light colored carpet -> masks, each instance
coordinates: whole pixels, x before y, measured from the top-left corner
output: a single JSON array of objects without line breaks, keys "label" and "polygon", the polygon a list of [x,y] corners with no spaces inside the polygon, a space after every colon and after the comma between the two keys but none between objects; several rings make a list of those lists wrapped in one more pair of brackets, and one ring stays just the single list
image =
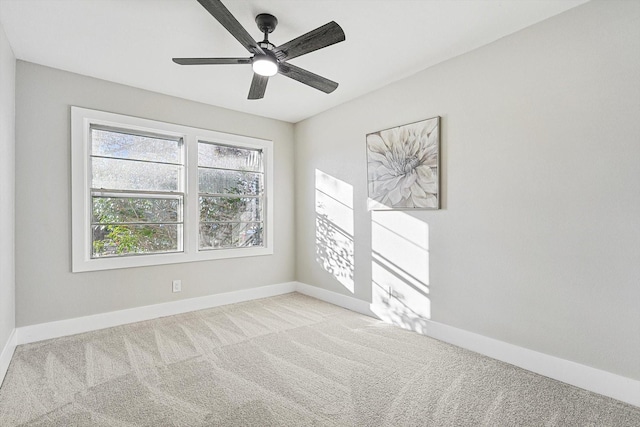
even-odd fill
[{"label": "light colored carpet", "polygon": [[0,426],[303,426],[308,425],[357,426],[640,426],[640,409],[532,373],[510,365],[425,337],[299,294],[281,296],[190,313],[17,347],[0,394]]}]

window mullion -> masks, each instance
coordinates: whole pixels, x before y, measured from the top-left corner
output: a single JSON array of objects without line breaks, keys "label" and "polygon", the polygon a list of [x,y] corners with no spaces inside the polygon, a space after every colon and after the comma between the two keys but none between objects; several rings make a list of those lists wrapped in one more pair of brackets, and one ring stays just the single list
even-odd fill
[{"label": "window mullion", "polygon": [[185,227],[185,252],[192,254],[197,253],[198,249],[199,215],[198,186],[198,141],[195,135],[191,134],[186,137],[186,167],[187,175],[185,205],[186,224]]}]

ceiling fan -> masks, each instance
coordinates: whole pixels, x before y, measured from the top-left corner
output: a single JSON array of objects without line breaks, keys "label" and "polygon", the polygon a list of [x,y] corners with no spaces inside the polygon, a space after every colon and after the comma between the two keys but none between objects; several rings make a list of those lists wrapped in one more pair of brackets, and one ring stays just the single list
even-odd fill
[{"label": "ceiling fan", "polygon": [[181,65],[232,64],[252,64],[254,73],[249,92],[248,99],[262,99],[264,95],[269,77],[278,73],[326,93],[331,93],[338,87],[338,83],[291,64],[286,61],[345,40],[345,35],[341,27],[333,21],[294,39],[277,47],[268,41],[268,35],[276,28],[278,21],[272,14],[260,14],[255,18],[258,27],[264,35],[264,41],[256,42],[222,3],[220,0],[197,0],[201,5],[233,35],[253,56],[245,58],[173,58],[174,62]]}]

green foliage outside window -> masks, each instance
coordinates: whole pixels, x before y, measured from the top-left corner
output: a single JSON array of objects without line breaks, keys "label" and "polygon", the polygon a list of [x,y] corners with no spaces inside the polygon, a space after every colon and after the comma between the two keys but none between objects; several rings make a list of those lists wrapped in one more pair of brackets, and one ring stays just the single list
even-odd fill
[{"label": "green foliage outside window", "polygon": [[178,250],[178,214],[179,199],[146,199],[127,197],[93,197],[93,256],[102,256],[173,251]]}]

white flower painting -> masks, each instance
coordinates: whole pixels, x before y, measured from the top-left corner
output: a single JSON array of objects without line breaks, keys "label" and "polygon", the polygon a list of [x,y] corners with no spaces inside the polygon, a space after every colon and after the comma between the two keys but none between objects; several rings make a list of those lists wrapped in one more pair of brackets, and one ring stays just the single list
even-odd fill
[{"label": "white flower painting", "polygon": [[418,122],[372,133],[367,135],[368,189],[372,207],[385,209],[400,208],[416,208],[439,209],[439,116]]}]

